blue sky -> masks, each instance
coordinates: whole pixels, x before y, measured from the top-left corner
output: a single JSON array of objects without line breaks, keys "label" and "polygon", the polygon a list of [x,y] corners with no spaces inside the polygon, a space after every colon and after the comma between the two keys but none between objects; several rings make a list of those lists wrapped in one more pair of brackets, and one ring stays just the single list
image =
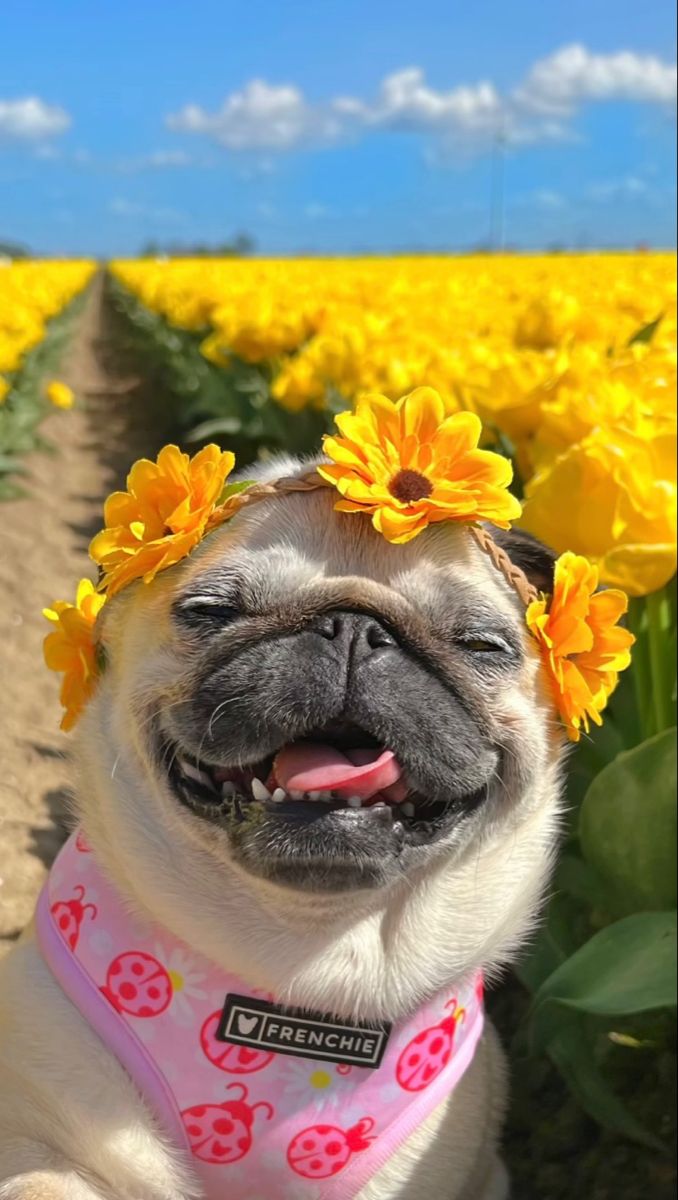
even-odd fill
[{"label": "blue sky", "polygon": [[134,254],[144,242],[216,242],[246,230],[263,253],[383,251],[469,247],[502,236],[501,221],[490,217],[491,173],[504,163],[503,233],[508,243],[532,248],[557,243],[579,246],[675,243],[675,31],[673,4],[665,0],[639,5],[637,0],[487,0],[404,3],[394,0],[250,0],[246,3],[118,0],[28,0],[4,7],[0,19],[3,66],[0,82],[0,238],[18,240],[44,253]]}]

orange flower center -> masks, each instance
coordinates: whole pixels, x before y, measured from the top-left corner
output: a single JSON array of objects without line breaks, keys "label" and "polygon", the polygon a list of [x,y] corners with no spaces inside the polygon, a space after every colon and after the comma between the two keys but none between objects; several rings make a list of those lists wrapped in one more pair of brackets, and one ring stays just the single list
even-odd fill
[{"label": "orange flower center", "polygon": [[404,503],[410,503],[430,496],[433,490],[433,485],[422,473],[411,469],[402,469],[390,481],[388,485],[389,490],[396,499]]}]

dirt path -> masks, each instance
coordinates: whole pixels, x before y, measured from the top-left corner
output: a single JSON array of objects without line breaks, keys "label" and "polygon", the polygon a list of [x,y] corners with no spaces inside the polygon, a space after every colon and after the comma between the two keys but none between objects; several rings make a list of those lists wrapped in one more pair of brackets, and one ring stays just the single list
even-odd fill
[{"label": "dirt path", "polygon": [[0,949],[17,936],[31,914],[39,886],[62,839],[69,782],[68,738],[59,731],[58,679],[42,666],[41,642],[48,627],[40,610],[54,598],[70,598],[79,577],[93,574],[86,545],[100,524],[102,498],[120,484],[132,459],[154,452],[164,439],[146,405],[143,387],[114,354],[115,327],[99,276],[93,284],[58,373],[74,390],[79,402],[72,411],[51,413],[41,429],[54,446],[54,454],[36,453],[27,461],[29,496],[0,504],[0,897]]}]

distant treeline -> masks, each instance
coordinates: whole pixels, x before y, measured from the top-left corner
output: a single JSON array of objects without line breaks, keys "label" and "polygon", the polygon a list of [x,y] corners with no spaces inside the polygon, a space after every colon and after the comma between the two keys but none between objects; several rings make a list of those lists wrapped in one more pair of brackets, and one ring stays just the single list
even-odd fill
[{"label": "distant treeline", "polygon": [[150,239],[140,250],[140,257],[145,258],[165,257],[172,258],[222,257],[245,257],[253,253],[257,247],[254,239],[245,233],[237,235],[229,241],[210,245],[202,242],[191,244],[173,243],[163,244]]},{"label": "distant treeline", "polygon": [[15,259],[24,259],[30,257],[30,252],[26,247],[9,241],[4,241],[0,239],[0,259],[4,258]]}]

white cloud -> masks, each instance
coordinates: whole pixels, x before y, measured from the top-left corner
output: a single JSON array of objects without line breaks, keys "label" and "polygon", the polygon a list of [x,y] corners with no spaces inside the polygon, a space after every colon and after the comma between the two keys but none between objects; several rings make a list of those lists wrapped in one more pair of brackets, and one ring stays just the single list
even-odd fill
[{"label": "white cloud", "polygon": [[291,85],[270,85],[265,80],[254,79],[240,91],[233,93],[225,99],[220,109],[211,114],[197,104],[190,104],[167,118],[167,126],[174,131],[208,135],[229,150],[286,150],[306,142],[332,140],[340,131],[340,124],[330,111],[308,103],[299,89]]},{"label": "white cloud", "polygon": [[171,149],[169,150],[157,150],[133,157],[116,159],[107,164],[103,162],[101,165],[110,167],[113,171],[123,174],[132,174],[148,170],[178,169],[193,166],[203,166],[204,162],[197,162],[187,153],[180,149]]},{"label": "white cloud", "polygon": [[314,104],[293,84],[276,85],[257,78],[226,97],[219,109],[211,113],[193,102],[165,120],[174,132],[208,136],[226,149],[263,156],[310,146],[327,144],[379,130],[430,135],[435,145],[428,147],[429,160],[442,162],[458,157],[459,147],[481,149],[499,135],[513,146],[578,139],[568,121],[584,103],[621,100],[667,104],[676,98],[676,67],[654,56],[624,51],[612,54],[595,54],[580,45],[570,45],[535,63],[518,87],[503,95],[490,79],[439,90],[431,85],[420,67],[412,66],[393,72],[382,80],[372,100],[346,94]]},{"label": "white cloud", "polygon": [[599,181],[591,183],[586,190],[587,197],[600,203],[630,199],[648,198],[652,190],[647,182],[643,178],[632,175],[617,179]]},{"label": "white cloud", "polygon": [[45,161],[59,161],[62,157],[62,150],[58,147],[51,143],[39,143],[33,151],[36,158]]},{"label": "white cloud", "polygon": [[566,202],[563,196],[559,193],[549,189],[537,189],[533,194],[532,199],[537,207],[548,210],[554,210],[561,209],[565,206]]},{"label": "white cloud", "polygon": [[594,54],[579,43],[562,48],[552,55],[535,63],[524,81],[513,94],[517,104],[532,112],[568,117],[583,103],[620,100],[666,104],[676,103],[676,64],[666,63],[654,55],[640,55],[630,51],[607,54]]},{"label": "white cloud", "polygon": [[476,133],[496,130],[502,116],[503,103],[492,83],[483,82],[470,86],[459,86],[447,91],[439,91],[429,86],[422,70],[417,67],[409,67],[389,75],[382,81],[376,102],[371,105],[350,97],[339,98],[332,104],[337,112],[362,121],[366,124],[385,127],[395,130],[449,133],[453,131]]},{"label": "white cloud", "polygon": [[122,197],[115,197],[109,202],[108,209],[113,215],[127,219],[138,219],[147,220],[163,224],[180,224],[186,220],[186,214],[169,207],[154,207]]},{"label": "white cloud", "polygon": [[138,166],[142,168],[159,169],[178,167],[184,167],[190,165],[192,160],[185,151],[173,149],[175,150],[157,150],[139,158],[136,162]]},{"label": "white cloud", "polygon": [[71,117],[63,108],[47,104],[36,96],[12,100],[0,100],[0,138],[24,140],[48,139],[64,132],[71,126]]},{"label": "white cloud", "polygon": [[311,202],[306,205],[304,209],[304,215],[307,219],[314,220],[319,220],[333,216],[333,210],[322,204]]}]

